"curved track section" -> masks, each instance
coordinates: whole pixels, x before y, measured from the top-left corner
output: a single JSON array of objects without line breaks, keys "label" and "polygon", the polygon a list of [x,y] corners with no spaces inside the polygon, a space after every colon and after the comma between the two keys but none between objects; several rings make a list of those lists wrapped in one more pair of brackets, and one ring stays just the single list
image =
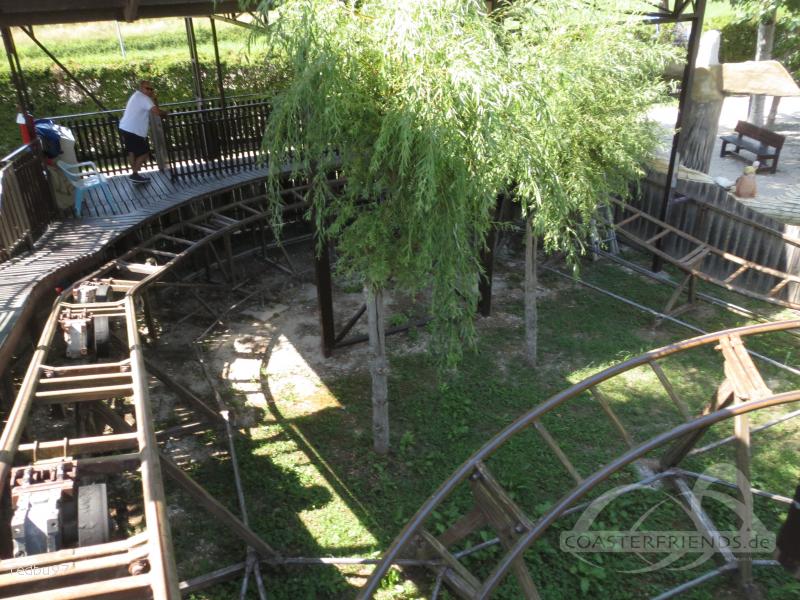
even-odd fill
[{"label": "curved track section", "polygon": [[[631,244],[647,251],[680,269],[686,276],[686,280],[682,283],[669,303],[665,312],[669,313],[681,292],[688,286],[689,301],[693,303],[695,278],[751,298],[794,310],[800,310],[800,303],[781,296],[792,286],[800,285],[800,276],[775,269],[741,257],[658,219],[639,209],[619,199],[611,198],[610,202],[618,213],[618,221],[607,220],[605,224]],[[721,215],[727,219],[731,225],[741,222],[775,238],[795,249],[800,248],[800,240],[769,228],[764,225],[701,201],[694,200],[698,205]],[[669,235],[688,249],[680,259],[663,250],[662,244]],[[745,283],[752,276],[758,276],[769,281],[769,291],[760,294]],[[713,258],[727,274],[724,278],[713,274],[708,267]],[[656,233],[646,238],[632,225],[645,226],[645,230],[655,229]],[[716,240],[717,244],[724,246],[730,240]]]},{"label": "curved track section", "polygon": [[[489,598],[503,580],[513,575],[523,598],[540,598],[535,579],[525,561],[524,553],[561,518],[587,507],[579,502],[601,490],[601,484],[631,466],[640,480],[633,488],[666,479],[686,498],[687,508],[697,516],[695,523],[705,523],[705,534],[714,539],[718,533],[687,485],[686,480],[703,476],[680,468],[685,458],[730,444],[735,447],[735,464],[743,479],[736,482],[716,481],[739,490],[746,510],[741,529],[748,532],[753,518],[753,493],[792,504],[790,499],[750,488],[750,413],[800,401],[800,388],[776,393],[770,390],[744,344],[748,337],[800,328],[800,319],[730,329],[689,339],[656,349],[606,369],[558,393],[514,421],[462,464],[428,499],[397,536],[357,598],[362,600],[373,597],[391,566],[400,565],[412,558],[433,561],[428,566],[436,577],[433,596],[445,585],[460,598]],[[562,485],[551,506],[536,518],[525,512],[500,482],[508,480],[499,467],[490,470],[488,464],[504,446],[521,442],[526,432],[540,441],[539,452],[551,452],[574,483]],[[600,421],[605,420],[610,431],[615,431],[624,449],[588,475],[579,473],[554,434],[545,425],[543,420],[563,417],[566,409],[582,400],[589,400]],[[676,416],[682,416],[684,423],[666,427],[641,442],[617,413],[620,409],[600,388],[601,384],[608,385],[640,368],[652,371],[663,388],[663,396],[652,401],[674,406]],[[719,351],[722,359],[718,387],[699,416],[691,417],[687,401],[681,397],[661,366],[666,360],[712,349]],[[752,565],[763,563],[719,549],[724,565],[715,571],[658,596],[667,598],[720,573],[738,569],[743,586],[752,585]],[[696,447],[705,432],[717,424],[733,419],[735,434],[700,448]],[[465,558],[491,545],[501,546],[500,558],[479,567]],[[469,494],[471,508],[453,517],[449,502]],[[798,410],[754,427],[751,432],[762,430],[799,414]],[[441,514],[450,514],[449,526],[442,532],[440,522]],[[597,436],[603,430],[598,421]]]},{"label": "curved track section", "polygon": [[[248,229],[264,244],[263,234],[273,210],[266,196],[241,197],[234,201],[206,198],[173,213],[174,224],[163,226],[163,219],[150,226],[150,237],[65,290],[54,302],[0,440],[0,492],[9,485],[17,502],[38,485],[47,486],[57,480],[71,495],[80,493],[79,481],[86,475],[139,471],[146,530],[125,540],[93,544],[43,553],[19,552],[19,557],[0,561],[0,594],[4,597],[64,599],[91,597],[176,599],[182,596],[173,556],[162,476],[164,471],[218,519],[224,522],[264,559],[276,559],[277,553],[159,451],[148,395],[148,375],[141,349],[140,313],[151,337],[154,332],[146,292],[148,287],[172,273],[184,262],[194,260],[196,266],[218,263],[232,285],[236,275],[230,235]],[[62,405],[79,416],[85,406],[102,425],[95,435],[60,436],[54,432],[31,436],[30,419],[33,407],[43,404]],[[113,361],[96,356],[85,331],[111,329],[124,349]],[[281,192],[285,212],[304,210],[306,185],[289,185]],[[194,397],[194,407],[202,417],[219,426],[220,414]],[[105,301],[88,301],[81,295],[88,282],[88,287],[110,291]],[[114,410],[126,405],[133,416],[132,426]],[[56,333],[78,327],[78,333],[64,343]],[[19,577],[19,568],[36,570],[41,576]],[[19,444],[26,429],[34,442]],[[63,360],[64,352],[72,354],[72,362]],[[330,181],[333,188],[342,182]]]}]

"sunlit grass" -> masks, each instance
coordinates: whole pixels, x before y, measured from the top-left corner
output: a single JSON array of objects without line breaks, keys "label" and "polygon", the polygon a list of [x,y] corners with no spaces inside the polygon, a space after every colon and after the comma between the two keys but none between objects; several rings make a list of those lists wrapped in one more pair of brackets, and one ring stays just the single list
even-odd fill
[{"label": "sunlit grass", "polygon": [[[639,353],[694,335],[689,331],[666,322],[654,330],[652,317],[549,274],[542,275],[542,288],[555,291],[542,300],[540,308],[542,366],[534,371],[525,365],[521,330],[509,324],[522,309],[513,292],[520,281],[505,269],[506,288],[495,296],[495,316],[479,322],[479,351],[468,354],[458,371],[441,376],[425,354],[393,353],[390,381],[392,453],[383,459],[372,452],[370,433],[370,381],[366,368],[324,380],[325,389],[340,406],[305,402],[289,388],[277,397],[254,436],[249,456],[242,450],[247,489],[256,506],[251,517],[257,532],[289,555],[378,556],[427,497],[473,451],[513,419],[573,383]],[[602,570],[579,567],[577,559],[558,550],[558,527],[527,556],[546,598],[580,598],[580,580],[585,579],[593,597],[634,598],[650,596],[712,568],[708,564],[690,572],[625,575],[615,570],[636,568],[635,558],[607,557]],[[526,432],[505,445],[488,464],[514,501],[536,517],[573,485],[569,474],[534,432]],[[548,415],[543,422],[583,477],[626,450],[625,443],[591,395],[585,394]],[[636,443],[683,422],[651,370],[641,367],[599,386]],[[800,439],[800,424],[793,421],[753,436],[753,486],[790,496],[800,474],[796,459]],[[371,568],[320,569],[309,567],[268,574],[275,598],[352,598]],[[721,381],[721,356],[713,347],[662,360],[660,364],[680,396],[696,415]],[[582,277],[656,308],[663,306],[672,290],[602,262],[583,265]],[[384,584],[380,599],[428,598],[431,579],[408,581],[397,571]],[[702,306],[681,317],[712,330],[744,324],[748,321],[714,307]],[[612,526],[629,526],[652,505],[652,494],[631,494],[609,517]],[[755,571],[770,599],[790,598],[798,589],[780,570],[764,569]],[[469,506],[469,495],[458,493],[442,509],[429,526],[438,533]],[[777,358],[799,350],[799,339],[780,333],[761,340],[762,350]],[[731,445],[687,460],[686,468],[700,472],[717,463],[734,461]],[[772,532],[777,530],[786,508],[757,499],[757,515]],[[736,589],[725,579],[717,579],[685,596],[705,600]],[[652,527],[689,527],[671,507],[652,515]],[[800,380],[779,369],[765,370],[775,390],[796,387]],[[215,600],[229,599],[234,584],[195,596]],[[230,478],[224,463],[203,470],[211,481]],[[616,475],[606,487],[636,481],[635,471],[627,470]],[[730,422],[709,432],[704,443],[731,434]],[[731,516],[721,507],[709,506],[712,516],[724,524]],[[510,582],[498,593],[500,598],[518,598]],[[753,422],[762,422],[779,411],[753,415]],[[398,349],[402,338],[390,338],[389,349]],[[476,560],[470,563],[479,571],[486,568]]]}]

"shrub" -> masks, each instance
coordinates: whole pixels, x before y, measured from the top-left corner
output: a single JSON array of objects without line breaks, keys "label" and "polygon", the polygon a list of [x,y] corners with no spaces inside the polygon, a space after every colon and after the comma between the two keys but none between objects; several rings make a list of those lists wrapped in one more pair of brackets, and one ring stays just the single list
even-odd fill
[{"label": "shrub", "polygon": [[[753,20],[738,20],[734,17],[728,16],[719,16],[706,22],[704,29],[709,30],[719,30],[721,34],[720,62],[740,62],[754,59],[757,37],[757,23]],[[797,36],[800,32],[800,23],[798,19],[786,16],[780,18],[776,28],[775,45],[773,52],[774,58],[782,63],[796,79],[800,76],[800,47],[797,43]]]}]

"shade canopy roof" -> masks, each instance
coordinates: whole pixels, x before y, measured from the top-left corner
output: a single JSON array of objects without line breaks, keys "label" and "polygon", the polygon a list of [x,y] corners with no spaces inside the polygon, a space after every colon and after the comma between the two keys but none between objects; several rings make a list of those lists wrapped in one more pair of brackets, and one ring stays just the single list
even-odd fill
[{"label": "shade canopy roof", "polygon": [[778,61],[771,60],[767,61],[751,61],[736,63],[729,63],[723,64],[723,92],[727,94],[759,94],[784,97],[789,96],[800,96],[800,89],[787,70]]},{"label": "shade canopy roof", "polygon": [[0,27],[13,26],[78,23],[93,21],[132,21],[138,19],[172,17],[185,17],[237,12],[240,10],[238,0],[69,0],[0,0]]}]

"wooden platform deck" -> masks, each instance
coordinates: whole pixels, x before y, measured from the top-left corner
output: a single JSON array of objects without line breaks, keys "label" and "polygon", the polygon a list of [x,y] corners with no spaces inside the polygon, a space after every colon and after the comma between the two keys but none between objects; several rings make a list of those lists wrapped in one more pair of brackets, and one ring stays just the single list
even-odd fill
[{"label": "wooden platform deck", "polygon": [[134,185],[124,176],[109,178],[115,202],[111,203],[95,190],[85,199],[81,219],[67,219],[55,222],[37,242],[33,251],[0,264],[0,375],[4,372],[17,338],[28,322],[38,302],[46,299],[49,293],[55,299],[54,287],[69,282],[70,277],[88,268],[101,259],[105,248],[143,221],[194,199],[230,189],[265,178],[267,174],[266,167],[250,167],[227,173],[174,179],[159,172],[146,173],[151,177],[151,183]]}]

